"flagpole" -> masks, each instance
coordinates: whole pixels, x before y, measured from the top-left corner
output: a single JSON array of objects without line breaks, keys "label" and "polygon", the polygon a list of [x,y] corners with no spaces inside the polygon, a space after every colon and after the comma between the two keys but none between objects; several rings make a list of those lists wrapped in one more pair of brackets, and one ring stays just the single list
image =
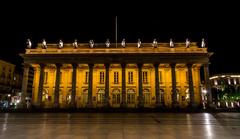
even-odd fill
[{"label": "flagpole", "polygon": [[116,15],[115,22],[115,37],[116,49],[117,47],[117,17]]}]

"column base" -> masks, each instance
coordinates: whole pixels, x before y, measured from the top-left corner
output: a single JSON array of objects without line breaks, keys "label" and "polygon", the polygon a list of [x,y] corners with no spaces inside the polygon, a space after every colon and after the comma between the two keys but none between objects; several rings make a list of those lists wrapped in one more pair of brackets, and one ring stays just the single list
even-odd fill
[{"label": "column base", "polygon": [[189,107],[190,110],[197,110],[198,106],[196,103],[190,103],[188,107]]},{"label": "column base", "polygon": [[122,108],[126,108],[127,106],[126,102],[122,102],[120,106]]},{"label": "column base", "polygon": [[70,108],[74,109],[75,107],[76,109],[76,104],[77,103],[73,102],[70,104]]},{"label": "column base", "polygon": [[180,107],[178,102],[173,102],[172,104],[172,108],[175,109]]},{"label": "column base", "polygon": [[216,105],[212,103],[211,103],[207,105],[207,108],[212,109],[216,109]]},{"label": "column base", "polygon": [[144,104],[141,102],[139,102],[137,106],[139,107],[137,108],[144,108]]},{"label": "column base", "polygon": [[110,103],[109,102],[105,102],[104,104],[104,108],[109,108],[110,107]]},{"label": "column base", "polygon": [[88,102],[86,106],[86,108],[93,108],[93,103],[92,102]]},{"label": "column base", "polygon": [[39,109],[44,108],[44,107],[42,103],[37,103],[35,104],[36,108],[38,108]]},{"label": "column base", "polygon": [[59,108],[59,103],[54,103],[53,107],[55,108]]},{"label": "column base", "polygon": [[161,102],[157,102],[155,106],[157,108],[163,108],[164,106],[165,105]]}]

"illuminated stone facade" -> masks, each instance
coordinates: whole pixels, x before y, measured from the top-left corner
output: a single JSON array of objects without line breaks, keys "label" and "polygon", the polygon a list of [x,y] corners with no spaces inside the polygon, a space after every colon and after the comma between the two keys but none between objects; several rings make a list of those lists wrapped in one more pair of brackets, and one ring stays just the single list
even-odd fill
[{"label": "illuminated stone facade", "polygon": [[[32,105],[44,108],[84,108],[111,107],[136,108],[147,107],[151,108],[158,107],[165,107],[169,108],[178,107],[184,108],[188,106],[196,107],[201,105],[200,71],[200,67],[203,66],[205,71],[205,75],[208,91],[210,91],[208,64],[211,53],[208,53],[207,48],[200,48],[195,42],[191,42],[190,46],[186,47],[185,43],[175,43],[173,48],[169,47],[169,43],[160,43],[156,44],[148,43],[141,43],[140,49],[137,43],[128,43],[122,47],[122,44],[112,44],[108,47],[104,44],[94,44],[93,48],[86,43],[78,44],[77,47],[70,43],[63,45],[63,48],[59,48],[57,44],[47,44],[47,48],[43,47],[40,42],[36,48],[26,49],[26,53],[21,55],[24,59],[25,66],[23,84],[23,96],[26,97],[27,81],[27,75],[30,66],[34,68],[34,79],[32,88]],[[211,95],[209,95],[209,103],[211,103]]]}]

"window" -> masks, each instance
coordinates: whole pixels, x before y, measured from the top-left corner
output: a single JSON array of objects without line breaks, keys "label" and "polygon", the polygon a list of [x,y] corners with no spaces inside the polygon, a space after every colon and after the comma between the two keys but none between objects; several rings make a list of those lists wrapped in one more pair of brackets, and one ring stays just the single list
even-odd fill
[{"label": "window", "polygon": [[162,89],[160,89],[160,102],[164,102],[164,90]]},{"label": "window", "polygon": [[160,84],[164,83],[163,82],[162,77],[162,71],[159,72],[159,76]]},{"label": "window", "polygon": [[148,71],[144,71],[143,73],[143,77],[142,80],[143,78],[143,83],[148,83],[147,72]]},{"label": "window", "polygon": [[119,72],[114,72],[114,84],[118,84],[119,83],[119,79],[118,81],[119,77]]},{"label": "window", "polygon": [[104,101],[105,90],[101,89],[100,88],[97,94],[97,103],[98,103],[102,104]]},{"label": "window", "polygon": [[120,93],[119,89],[114,89],[112,93],[113,97],[112,95],[112,103],[115,104],[120,104],[120,99],[121,101],[120,97]]},{"label": "window", "polygon": [[82,95],[83,99],[83,104],[87,104],[88,100],[88,89],[86,89],[84,90],[83,91]]},{"label": "window", "polygon": [[48,72],[44,72],[44,83],[47,84],[48,80]]},{"label": "window", "polygon": [[134,104],[135,102],[135,91],[133,89],[129,89],[127,92],[127,104]]},{"label": "window", "polygon": [[145,104],[150,104],[150,93],[148,89],[144,89],[143,92],[144,105]]},{"label": "window", "polygon": [[133,83],[133,72],[131,71],[132,72],[128,72],[128,83]]},{"label": "window", "polygon": [[89,80],[89,72],[85,72],[85,83],[87,84]]},{"label": "window", "polygon": [[104,84],[104,72],[100,72],[100,84]]},{"label": "window", "polygon": [[72,84],[72,78],[73,72],[72,71],[68,73],[70,74],[69,77],[69,84]]},{"label": "window", "polygon": [[62,84],[62,72],[60,72],[60,78],[59,81],[60,79],[60,84]]},{"label": "window", "polygon": [[189,82],[188,73],[188,71],[186,71],[186,82]]}]

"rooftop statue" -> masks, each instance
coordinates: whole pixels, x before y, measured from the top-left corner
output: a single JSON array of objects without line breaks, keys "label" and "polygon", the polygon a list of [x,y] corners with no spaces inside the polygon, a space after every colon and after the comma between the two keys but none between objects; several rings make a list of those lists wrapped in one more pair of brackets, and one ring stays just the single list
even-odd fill
[{"label": "rooftop statue", "polygon": [[105,44],[106,44],[106,47],[110,47],[110,42],[108,38]]},{"label": "rooftop statue", "polygon": [[47,48],[47,44],[45,39],[43,39],[42,46],[42,47],[46,49]]},{"label": "rooftop statue", "polygon": [[27,39],[27,47],[29,50],[32,46],[31,40],[29,39]]},{"label": "rooftop statue", "polygon": [[126,44],[125,39],[123,39],[121,43],[121,46],[125,48]]},{"label": "rooftop statue", "polygon": [[170,39],[170,43],[169,44],[172,49],[174,46],[174,41],[173,43],[172,39]]},{"label": "rooftop statue", "polygon": [[206,45],[203,37],[201,44],[201,46],[203,49]]},{"label": "rooftop statue", "polygon": [[156,39],[154,39],[152,45],[154,48],[157,47],[157,43],[158,43]]},{"label": "rooftop statue", "polygon": [[76,47],[77,49],[78,45],[77,39],[75,39],[73,45],[75,49]]},{"label": "rooftop statue", "polygon": [[94,42],[95,41],[91,40],[89,42],[90,47],[93,48],[94,46]]},{"label": "rooftop statue", "polygon": [[141,43],[140,39],[138,39],[137,46],[139,49],[141,47]]},{"label": "rooftop statue", "polygon": [[59,48],[63,48],[63,41],[61,39],[59,42]]},{"label": "rooftop statue", "polygon": [[187,37],[186,42],[186,48],[189,48],[190,46],[190,42]]}]

